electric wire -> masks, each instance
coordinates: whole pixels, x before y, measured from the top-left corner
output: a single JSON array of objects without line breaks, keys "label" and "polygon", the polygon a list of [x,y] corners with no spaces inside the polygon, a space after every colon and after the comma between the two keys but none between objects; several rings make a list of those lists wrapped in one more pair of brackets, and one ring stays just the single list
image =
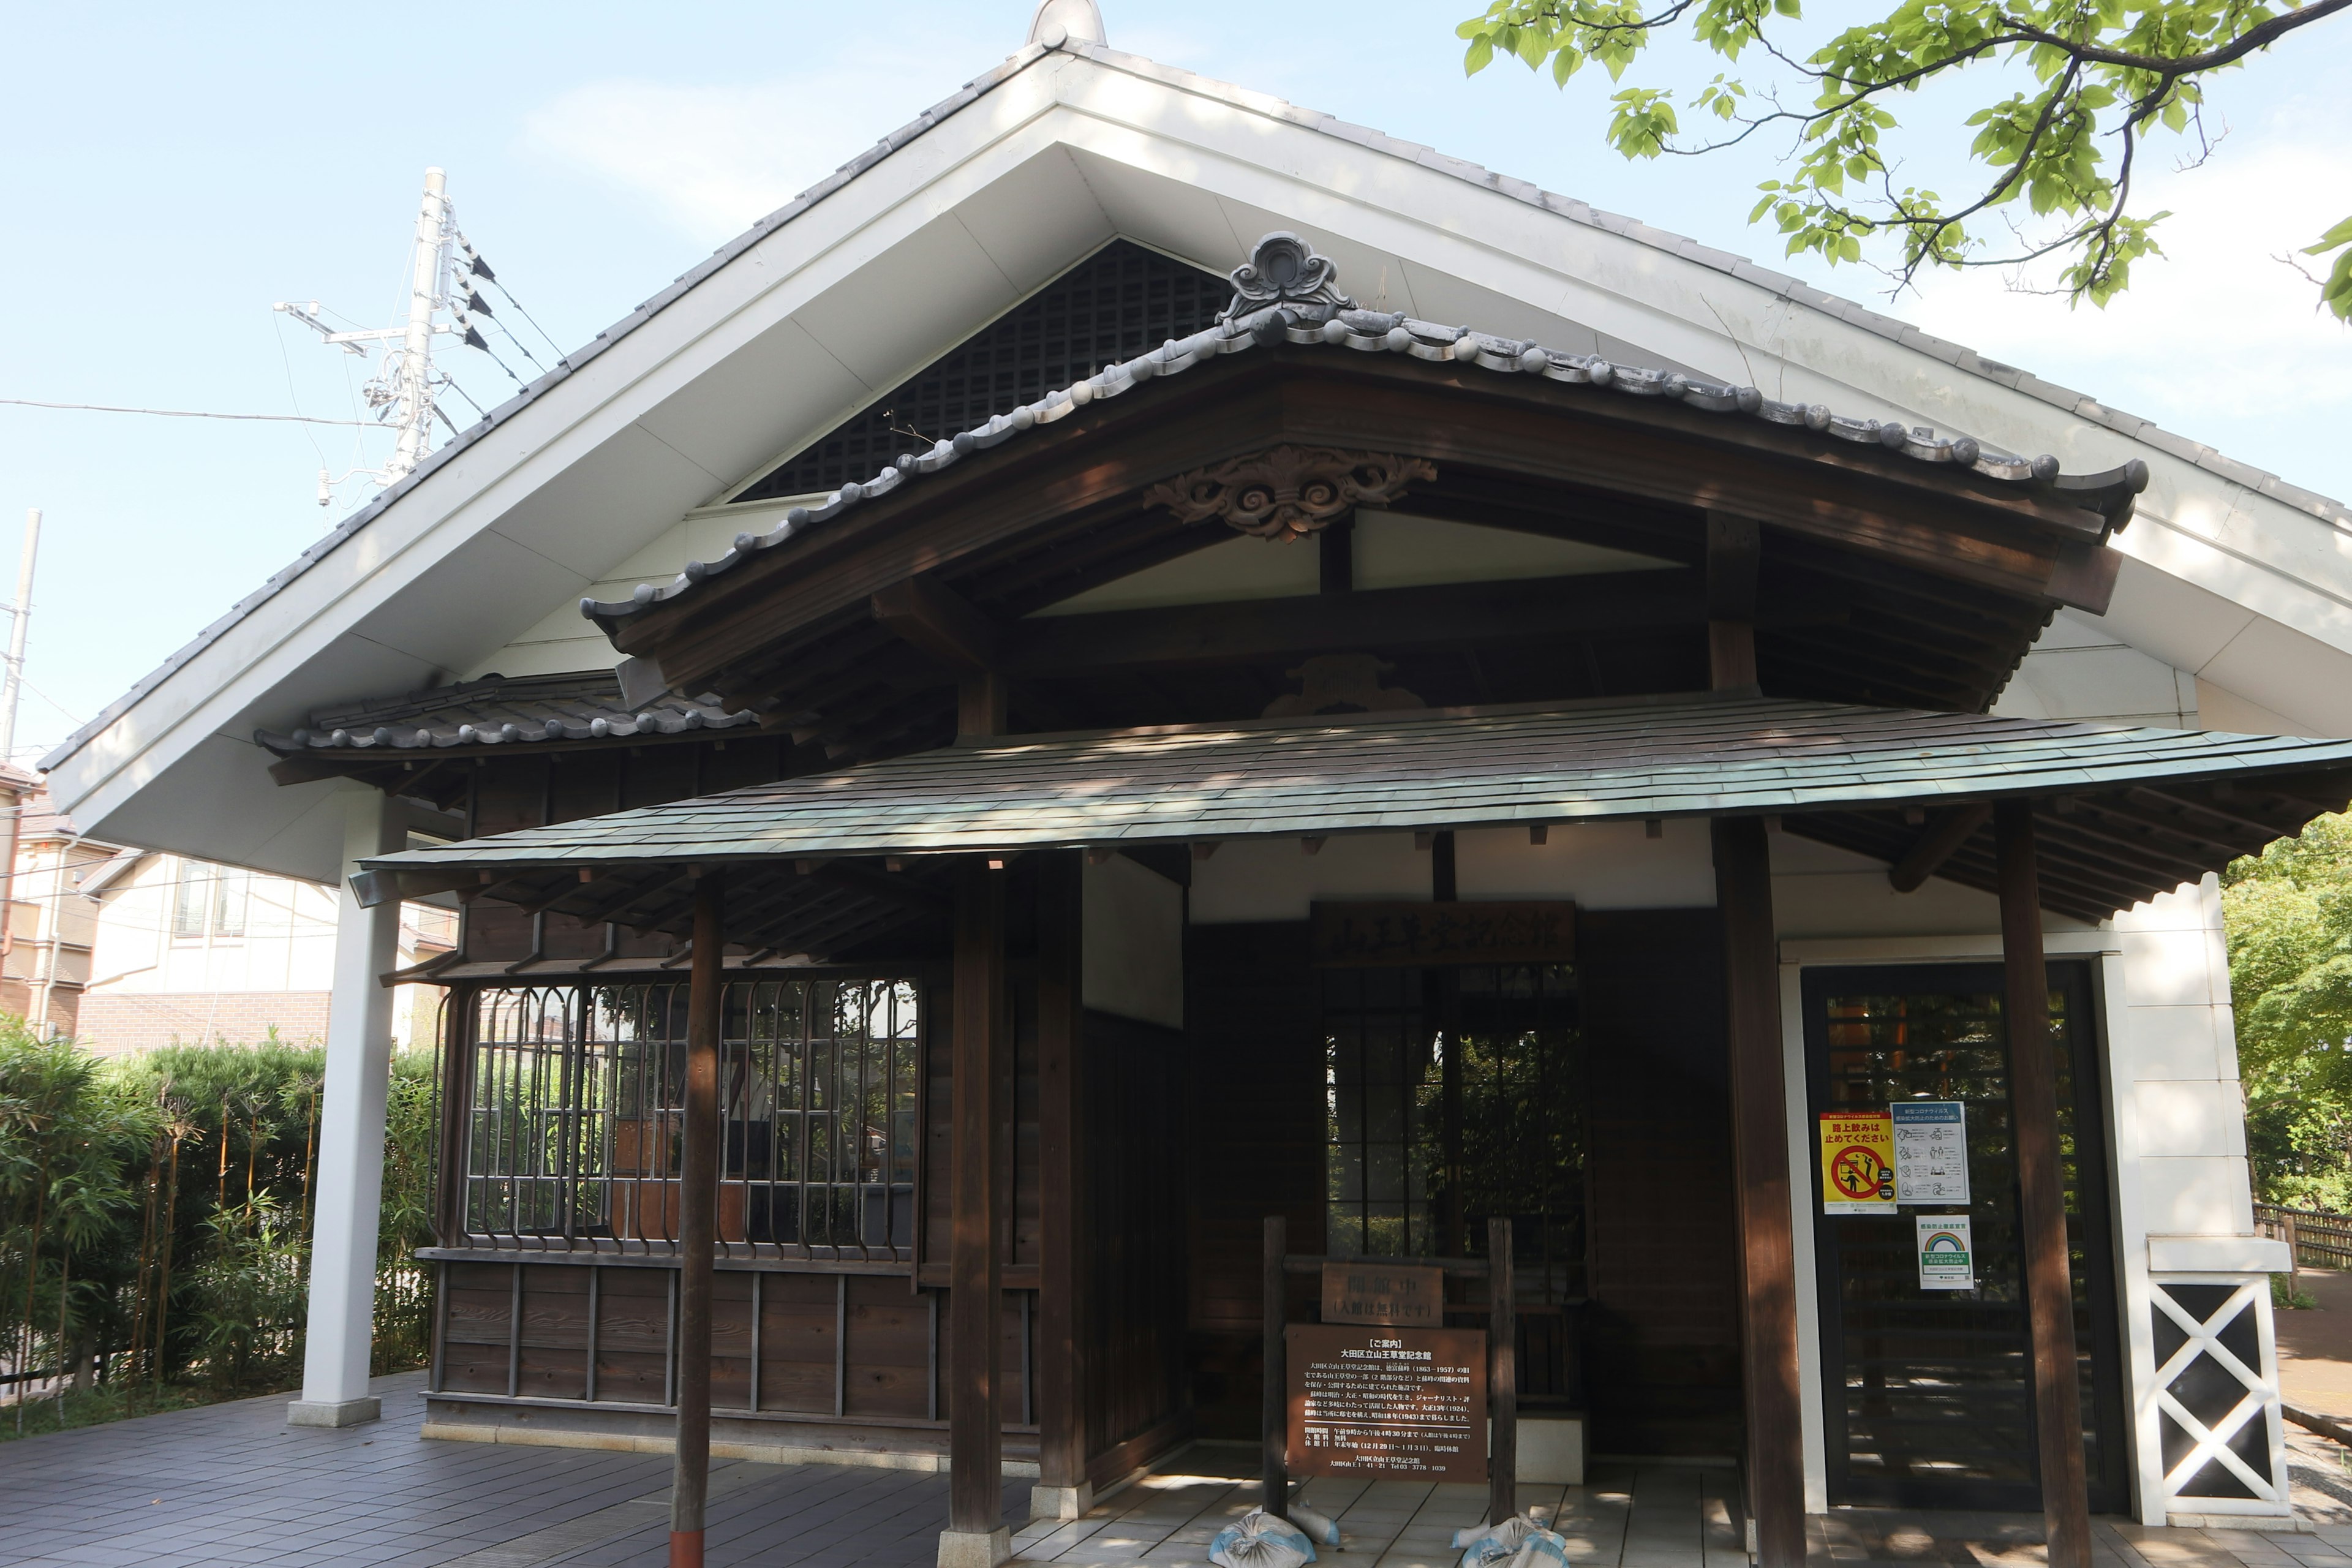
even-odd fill
[{"label": "electric wire", "polygon": [[47,401],[8,397],[0,399],[0,404],[55,410],[102,412],[160,416],[253,422],[277,422],[332,426],[369,426],[372,422],[335,419],[306,416],[178,410]]}]

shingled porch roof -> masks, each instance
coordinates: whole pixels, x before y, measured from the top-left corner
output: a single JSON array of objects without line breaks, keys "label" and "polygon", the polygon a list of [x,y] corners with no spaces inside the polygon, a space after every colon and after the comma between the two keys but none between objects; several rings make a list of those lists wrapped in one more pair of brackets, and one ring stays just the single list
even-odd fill
[{"label": "shingled porch roof", "polygon": [[[1010,737],[369,860],[363,897],[415,896],[457,888],[553,911],[575,910],[660,929],[684,929],[686,867],[769,861],[785,874],[870,856],[924,857],[1079,847],[1150,847],[1249,837],[1298,837],[1740,815],[1782,816],[1790,830],[1894,860],[1921,834],[1917,813],[2018,797],[2043,800],[2045,903],[2095,920],[2248,853],[2352,795],[2352,742],[2236,735],[1724,696],[1682,696],[1538,708],[1437,710]],[[1941,873],[1974,886],[1993,885],[1990,829],[1965,839]],[[645,905],[627,903],[628,882],[646,887]]]}]

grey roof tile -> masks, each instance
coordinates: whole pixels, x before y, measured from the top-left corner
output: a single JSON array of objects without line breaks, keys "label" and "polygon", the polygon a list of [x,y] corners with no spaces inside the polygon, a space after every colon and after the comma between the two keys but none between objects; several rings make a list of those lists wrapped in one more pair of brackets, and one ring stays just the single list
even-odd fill
[{"label": "grey roof tile", "polygon": [[613,671],[592,671],[522,678],[488,677],[478,680],[320,710],[290,735],[257,731],[256,742],[282,756],[325,752],[420,752],[460,747],[601,740],[619,742],[752,726],[756,717],[748,710],[728,711],[714,694],[693,699],[670,692],[635,707],[626,702]]}]

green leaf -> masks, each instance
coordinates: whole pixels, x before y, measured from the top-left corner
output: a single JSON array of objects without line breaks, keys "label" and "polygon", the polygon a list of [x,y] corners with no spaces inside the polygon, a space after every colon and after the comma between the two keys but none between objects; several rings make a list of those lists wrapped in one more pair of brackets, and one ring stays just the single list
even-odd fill
[{"label": "green leaf", "polygon": [[1465,54],[1465,75],[1475,75],[1483,70],[1491,63],[1494,48],[1491,38],[1482,34],[1474,40]]}]

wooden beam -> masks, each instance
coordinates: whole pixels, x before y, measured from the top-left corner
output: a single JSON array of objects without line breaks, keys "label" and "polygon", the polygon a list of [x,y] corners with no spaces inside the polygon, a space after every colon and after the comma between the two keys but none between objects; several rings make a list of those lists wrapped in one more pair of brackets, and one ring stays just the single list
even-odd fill
[{"label": "wooden beam", "polygon": [[1488,1521],[1497,1523],[1517,1514],[1516,1482],[1517,1443],[1516,1278],[1511,1221],[1504,1216],[1491,1216],[1487,1223],[1489,1318],[1489,1363],[1488,1393],[1491,1434]]},{"label": "wooden beam", "polygon": [[1979,803],[1962,805],[1939,814],[1888,871],[1889,883],[1896,892],[1908,893],[1922,886],[1982,826],[1993,809],[1988,805]]},{"label": "wooden beam", "polygon": [[958,865],[952,979],[951,1108],[952,1125],[948,1361],[950,1518],[940,1542],[939,1568],[994,1568],[1011,1556],[1008,1533],[1002,1522],[1001,1425],[1002,1254],[997,1244],[998,1209],[1011,1195],[1001,1190],[1003,1078],[1011,1053],[1005,995],[1004,879],[975,857]]},{"label": "wooden beam", "polygon": [[967,674],[959,682],[957,710],[957,739],[986,739],[1003,734],[1007,729],[1009,691],[1003,675],[992,671],[979,671]]},{"label": "wooden beam", "polygon": [[1749,1510],[1756,1525],[1758,1568],[1804,1568],[1806,1554],[1797,1353],[1795,1266],[1780,1002],[1780,978],[1772,906],[1769,838],[1760,818],[1715,818],[1711,827],[1725,947],[1736,1209],[1739,1226],[1740,1322]]},{"label": "wooden beam", "polygon": [[1755,638],[1760,563],[1760,529],[1753,520],[1711,510],[1706,515],[1706,586],[1711,689],[1720,690],[1751,688],[1759,684]]},{"label": "wooden beam", "polygon": [[996,625],[961,596],[929,574],[918,574],[876,591],[868,602],[877,625],[960,670],[983,670],[992,667],[1001,637]]},{"label": "wooden beam", "polygon": [[893,905],[923,913],[942,915],[953,912],[956,903],[955,896],[923,882],[842,861],[825,861],[814,866],[806,875],[809,882],[840,890],[856,892]]},{"label": "wooden beam", "polygon": [[1085,1252],[1090,1220],[1087,1204],[1080,959],[1081,868],[1076,851],[1044,856],[1038,874],[1037,1047],[1039,1233],[1040,1283],[1037,1300],[1035,1379],[1039,1436],[1039,1481],[1031,1493],[1033,1519],[1076,1520],[1091,1506],[1086,1420],[1092,1369],[1084,1358],[1084,1323],[1090,1305]]},{"label": "wooden beam", "polygon": [[[2056,1096],[2056,1061],[2051,1035],[2032,802],[2003,802],[1996,810],[2012,1137],[2018,1184],[2041,1482],[2050,1568],[2090,1568],[2092,1554],[2080,1404],[2079,1376]],[[2102,1173],[2085,1171],[2084,1180],[2102,1179]]]},{"label": "wooden beam", "polygon": [[1265,1218],[1262,1243],[1262,1357],[1260,1508],[1278,1517],[1287,1520],[1288,1485],[1286,1464],[1287,1399],[1286,1391],[1286,1285],[1285,1263],[1287,1249],[1286,1216],[1272,1214]]},{"label": "wooden beam", "polygon": [[[1703,626],[1708,618],[1704,576],[1687,568],[1395,589],[1046,617],[1024,621],[1008,636],[1003,654],[1004,670],[1014,677],[1042,678],[1117,668],[1271,661],[1351,647],[1389,648],[1565,639],[1593,633]],[[1845,618],[1843,606],[1822,597],[1775,605],[1768,625],[1834,624]]]},{"label": "wooden beam", "polygon": [[703,1568],[710,1426],[711,1301],[718,1177],[718,1080],[724,989],[720,878],[716,874],[701,877],[695,888],[679,1194],[680,1282],[678,1289],[677,1361],[677,1421],[669,1545],[669,1568]]}]

